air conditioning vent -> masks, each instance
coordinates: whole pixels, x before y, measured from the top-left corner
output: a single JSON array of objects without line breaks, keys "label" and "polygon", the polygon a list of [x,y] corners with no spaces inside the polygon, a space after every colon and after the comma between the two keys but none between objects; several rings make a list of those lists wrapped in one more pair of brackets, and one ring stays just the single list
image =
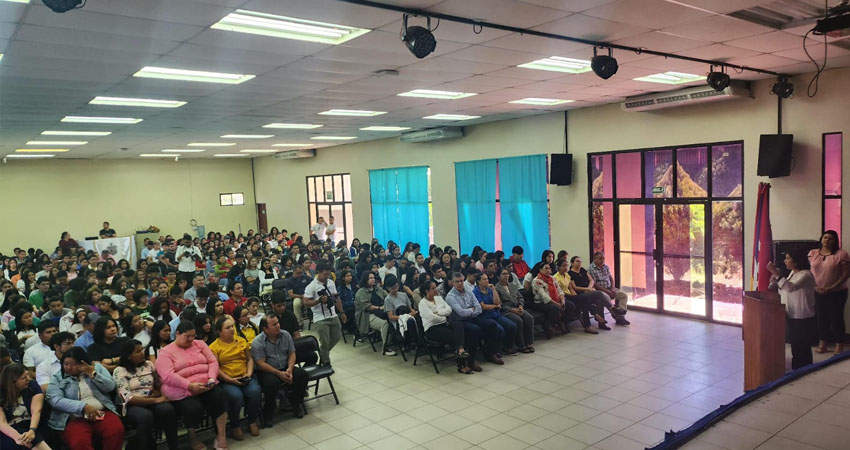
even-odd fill
[{"label": "air conditioning vent", "polygon": [[464,135],[463,127],[441,127],[443,128],[438,128],[419,131],[402,134],[399,138],[400,142],[418,143],[442,140],[462,138]]},{"label": "air conditioning vent", "polygon": [[628,98],[620,105],[624,111],[646,111],[701,103],[740,98],[752,98],[750,88],[744,83],[734,82],[722,91],[717,91],[707,85],[682,89],[676,91],[664,92]]},{"label": "air conditioning vent", "polygon": [[313,158],[317,155],[314,149],[308,149],[306,150],[293,150],[280,152],[273,155],[273,158],[277,160],[299,159],[304,158]]}]

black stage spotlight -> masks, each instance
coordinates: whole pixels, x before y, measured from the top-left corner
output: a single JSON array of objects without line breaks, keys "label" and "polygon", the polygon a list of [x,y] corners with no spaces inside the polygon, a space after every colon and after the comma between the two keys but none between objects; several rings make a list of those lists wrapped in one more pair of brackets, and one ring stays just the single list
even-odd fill
[{"label": "black stage spotlight", "polygon": [[612,57],[612,49],[608,47],[608,55],[597,55],[597,49],[595,46],[593,50],[594,55],[591,61],[591,67],[594,73],[603,79],[608,79],[618,72],[618,64],[616,59]]},{"label": "black stage spotlight", "polygon": [[714,71],[714,65],[710,65],[710,71],[707,76],[706,81],[708,85],[717,91],[722,91],[728,87],[731,82],[731,78],[726,72],[725,66],[720,65],[720,71]]},{"label": "black stage spotlight", "polygon": [[771,91],[776,95],[782,98],[786,99],[790,97],[794,92],[794,88],[793,84],[789,80],[789,75],[780,75],[776,83],[772,87]]},{"label": "black stage spotlight", "polygon": [[45,5],[55,12],[59,13],[63,13],[76,8],[81,7],[81,4],[83,4],[83,0],[42,0]]},{"label": "black stage spotlight", "polygon": [[430,29],[430,16],[427,20],[427,28],[416,26],[407,27],[408,17],[406,13],[403,17],[402,40],[410,51],[418,58],[423,58],[434,52],[436,45],[436,40]]}]

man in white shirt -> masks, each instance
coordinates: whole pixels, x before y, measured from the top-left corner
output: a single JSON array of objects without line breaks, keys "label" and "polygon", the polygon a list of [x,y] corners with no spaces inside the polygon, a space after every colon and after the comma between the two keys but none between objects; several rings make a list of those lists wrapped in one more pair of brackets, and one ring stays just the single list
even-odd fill
[{"label": "man in white shirt", "polygon": [[72,310],[68,308],[64,308],[64,303],[62,297],[58,296],[50,296],[47,300],[49,310],[41,316],[41,321],[51,321],[58,327],[58,331],[70,331],[70,329],[73,324],[73,314]]},{"label": "man in white shirt", "polygon": [[323,217],[318,217],[318,223],[314,224],[311,228],[311,233],[315,235],[319,241],[324,241],[326,238],[326,231],[327,225]]},{"label": "man in white shirt", "polygon": [[378,269],[378,274],[381,280],[382,284],[387,274],[392,274],[397,278],[399,277],[397,268],[395,266],[395,261],[391,256],[386,260],[385,264]]},{"label": "man in white shirt", "polygon": [[26,349],[22,360],[24,365],[31,373],[31,375],[35,375],[35,369],[38,364],[53,354],[53,350],[48,345],[51,337],[57,333],[57,325],[51,321],[40,322],[38,329],[38,334],[39,342],[38,342]]},{"label": "man in white shirt", "polygon": [[[339,341],[342,336],[342,324],[340,320],[346,321],[346,317],[342,310],[342,306],[334,282],[329,279],[330,268],[327,264],[321,263],[316,268],[316,277],[305,289],[303,299],[304,306],[311,308],[313,316],[313,327],[316,331],[319,342],[320,364],[330,366],[329,352]],[[340,311],[339,319],[336,311]]]},{"label": "man in white shirt", "polygon": [[49,345],[53,350],[52,354],[36,366],[35,375],[35,379],[45,393],[50,379],[53,375],[61,370],[61,365],[59,358],[72,347],[74,346],[75,338],[72,332],[59,332],[50,337]]},{"label": "man in white shirt", "polygon": [[326,237],[330,239],[332,243],[336,244],[335,235],[337,227],[334,222],[335,222],[334,216],[329,216],[328,221],[329,221],[326,227],[325,231]]},{"label": "man in white shirt", "polygon": [[420,253],[416,253],[414,261],[415,265],[417,269],[420,274],[424,274],[428,271],[427,270],[425,266],[425,256]]},{"label": "man in white shirt", "polygon": [[195,272],[195,258],[199,259],[203,258],[203,254],[199,248],[193,245],[191,236],[187,234],[184,234],[181,245],[177,247],[175,254],[176,260],[178,263],[178,271],[183,279],[191,282]]}]

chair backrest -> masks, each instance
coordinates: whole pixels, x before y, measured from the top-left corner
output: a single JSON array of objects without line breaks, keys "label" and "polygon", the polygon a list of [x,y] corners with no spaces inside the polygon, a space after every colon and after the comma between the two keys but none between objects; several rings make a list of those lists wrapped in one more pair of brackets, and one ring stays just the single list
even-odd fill
[{"label": "chair backrest", "polygon": [[316,337],[311,335],[302,335],[298,340],[301,345],[302,350],[306,351],[319,352],[319,343]]}]

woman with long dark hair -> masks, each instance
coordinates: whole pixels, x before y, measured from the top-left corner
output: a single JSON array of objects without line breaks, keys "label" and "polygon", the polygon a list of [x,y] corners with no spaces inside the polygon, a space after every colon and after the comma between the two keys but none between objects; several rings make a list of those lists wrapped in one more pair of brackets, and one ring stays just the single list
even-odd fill
[{"label": "woman with long dark hair", "polygon": [[160,350],[171,343],[171,328],[168,322],[161,320],[157,320],[152,327],[150,342],[146,349],[146,356],[151,362],[155,363]]},{"label": "woman with long dark hair", "polygon": [[29,449],[50,450],[49,446],[44,442],[43,422],[41,417],[44,395],[38,383],[32,379],[25,367],[20,364],[14,363],[0,370],[0,447],[4,450],[24,450]]},{"label": "woman with long dark hair", "polygon": [[240,412],[244,405],[250,432],[254,437],[259,435],[257,420],[260,408],[261,388],[254,374],[254,362],[251,356],[251,345],[243,338],[237,335],[235,323],[230,317],[223,317],[216,322],[215,329],[218,338],[209,346],[211,351],[216,357],[219,363],[219,375],[220,386],[227,394],[230,423],[233,437],[238,440],[245,439],[240,423]]},{"label": "woman with long dark hair", "polygon": [[847,282],[850,277],[850,254],[840,248],[838,234],[833,230],[828,230],[820,237],[820,248],[810,251],[808,255],[816,285],[815,290],[815,304],[818,333],[820,342],[816,351],[820,353],[826,352],[829,343],[835,343],[835,354],[842,353],[845,335],[844,312],[848,293]]},{"label": "woman with long dark hair", "polygon": [[259,333],[258,327],[251,322],[248,308],[245,306],[238,306],[233,313],[233,317],[236,323],[236,331],[237,335],[245,339],[250,345],[254,339]]},{"label": "woman with long dark hair", "polygon": [[790,271],[787,276],[782,276],[782,271],[771,261],[768,265],[768,270],[772,273],[771,282],[771,287],[777,287],[782,301],[786,308],[786,320],[792,355],[792,369],[800,368],[813,362],[811,346],[816,339],[811,331],[816,330],[815,305],[815,280],[809,269],[809,263],[805,254],[798,251],[791,251],[786,254],[784,260],[785,267]]},{"label": "woman with long dark hair", "polygon": [[159,429],[164,429],[169,450],[178,450],[177,421],[176,413],[173,406],[160,391],[160,381],[156,372],[154,364],[145,357],[145,348],[138,340],[130,339],[124,345],[121,352],[119,365],[112,374],[117,386],[118,401],[124,405],[123,411],[127,421],[135,426],[137,437],[128,444],[136,444],[135,449],[152,449],[156,447],[152,432],[154,425]]}]

